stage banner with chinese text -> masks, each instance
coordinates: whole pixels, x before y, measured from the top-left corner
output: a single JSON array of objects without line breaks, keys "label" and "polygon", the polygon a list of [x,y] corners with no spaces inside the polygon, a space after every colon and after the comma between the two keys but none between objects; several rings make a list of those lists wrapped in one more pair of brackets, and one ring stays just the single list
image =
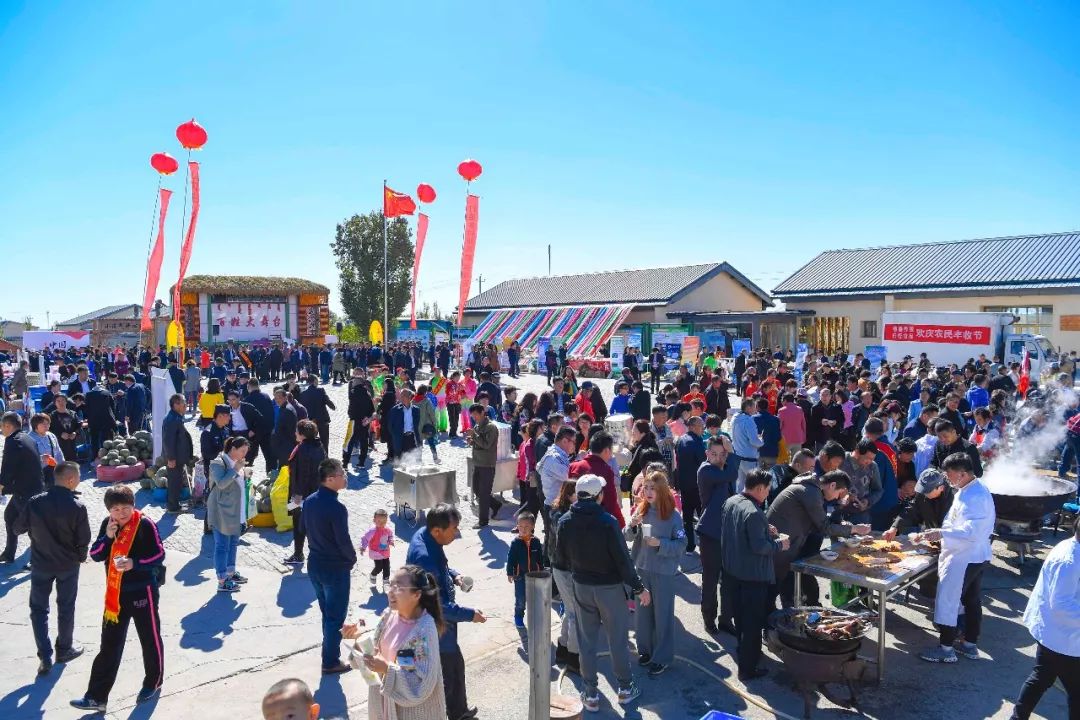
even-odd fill
[{"label": "stage banner with chinese text", "polygon": [[230,340],[255,340],[266,339],[272,334],[281,334],[285,326],[286,303],[282,302],[265,302],[244,301],[240,302],[213,302],[213,323],[219,328],[217,336],[219,341]]}]

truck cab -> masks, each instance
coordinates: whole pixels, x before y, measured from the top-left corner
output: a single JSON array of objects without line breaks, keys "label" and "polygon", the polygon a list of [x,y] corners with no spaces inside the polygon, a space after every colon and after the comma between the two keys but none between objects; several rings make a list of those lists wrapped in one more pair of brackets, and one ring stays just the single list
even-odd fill
[{"label": "truck cab", "polygon": [[1050,341],[1045,336],[1023,333],[1025,334],[1006,334],[1004,340],[1004,354],[1003,361],[1007,364],[1022,362],[1025,349],[1028,354],[1030,363],[1032,380],[1036,380],[1049,371],[1051,364],[1058,362],[1058,355]]}]

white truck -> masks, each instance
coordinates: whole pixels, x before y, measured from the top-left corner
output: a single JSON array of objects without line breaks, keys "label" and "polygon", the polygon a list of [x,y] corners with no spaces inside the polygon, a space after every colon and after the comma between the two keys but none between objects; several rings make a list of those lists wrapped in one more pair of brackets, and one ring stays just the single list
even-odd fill
[{"label": "white truck", "polygon": [[889,361],[896,362],[909,355],[917,360],[923,352],[933,365],[963,364],[982,355],[992,360],[996,357],[1005,363],[1022,362],[1024,351],[1028,352],[1031,368],[1031,377],[1034,382],[1057,360],[1057,354],[1049,340],[1045,336],[1010,331],[1010,326],[1019,319],[1010,313],[988,312],[887,311],[882,314],[882,338]]}]

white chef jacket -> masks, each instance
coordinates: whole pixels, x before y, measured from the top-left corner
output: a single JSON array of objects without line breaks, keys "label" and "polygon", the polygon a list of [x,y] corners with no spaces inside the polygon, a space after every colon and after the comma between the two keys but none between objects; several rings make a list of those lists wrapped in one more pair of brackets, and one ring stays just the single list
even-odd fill
[{"label": "white chef jacket", "polygon": [[1039,643],[1055,652],[1072,657],[1080,657],[1080,543],[1074,538],[1069,538],[1056,545],[1044,560],[1041,570],[1028,602],[1023,618],[1024,624]]},{"label": "white chef jacket", "polygon": [[991,538],[996,518],[995,508],[991,494],[978,478],[955,493],[951,507],[944,520],[941,530],[941,550],[938,563],[939,580],[935,608],[934,622],[939,625],[952,627],[956,626],[963,586],[963,579],[967,566],[989,561],[992,557]]}]

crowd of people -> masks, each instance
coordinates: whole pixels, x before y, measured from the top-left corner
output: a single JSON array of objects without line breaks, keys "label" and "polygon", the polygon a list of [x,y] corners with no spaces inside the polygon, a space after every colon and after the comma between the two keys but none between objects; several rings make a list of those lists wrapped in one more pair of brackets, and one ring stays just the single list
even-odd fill
[{"label": "crowd of people", "polygon": [[[207,530],[213,534],[218,592],[237,593],[246,581],[236,569],[245,473],[261,452],[268,473],[288,466],[294,547],[285,564],[306,565],[323,620],[322,673],[335,675],[357,667],[370,675],[370,717],[460,720],[478,715],[468,702],[457,625],[487,621],[483,611],[456,602],[473,581],[451,569],[445,550],[457,537],[462,514],[450,504],[428,510],[425,527],[410,540],[404,567],[389,566],[394,537],[381,510],[355,545],[348,511],[339,498],[352,468],[365,468],[377,443],[384,443],[387,462],[417,459],[459,436],[471,447],[480,532],[499,514],[504,500],[493,492],[499,422],[509,425],[517,455],[518,507],[506,564],[517,626],[524,626],[526,573],[550,567],[562,616],[554,662],[582,678],[584,708],[600,709],[597,661],[602,644],[609,650],[620,704],[631,703],[642,694],[632,672],[635,662],[652,678],[664,673],[676,656],[675,590],[684,555],[701,555],[701,613],[707,633],[734,635],[739,678],[746,683],[763,676],[762,634],[772,608],[819,604],[820,590],[810,577],[796,598],[791,563],[818,553],[827,539],[880,531],[887,540],[909,531],[942,547],[938,572],[920,585],[933,598],[937,642],[919,655],[932,663],[979,657],[983,573],[990,557],[994,504],[980,478],[984,467],[1040,419],[1016,414],[1022,371],[981,356],[960,367],[934,367],[925,356],[873,367],[866,357],[812,355],[797,367],[790,353],[759,351],[727,360],[719,349],[665,377],[659,348],[626,364],[609,400],[551,348],[545,358],[549,390],[523,393],[500,379],[520,375],[521,349],[511,344],[502,369],[497,348],[478,345],[456,358],[450,346],[374,345],[333,348],[226,348],[214,356],[200,347],[182,369],[165,351],[91,352],[61,365],[68,390],[50,384],[47,409],[31,416],[28,433],[19,414],[5,413],[2,478],[8,539],[0,561],[12,562],[18,534],[32,529],[31,610],[43,675],[51,670],[53,655],[47,632],[48,596],[55,582],[61,623],[55,650],[58,663],[78,657],[71,628],[80,563],[87,557],[106,563],[107,590],[101,646],[81,709],[104,709],[118,667],[127,624],[136,621],[147,671],[140,702],[156,694],[164,671],[156,604],[164,554],[152,520],[136,512],[131,491],[121,486],[105,493],[109,516],[92,543],[85,509],[77,499],[79,438],[84,422],[92,444],[142,427],[149,409],[146,374],[155,366],[167,366],[175,389],[163,427],[169,511],[179,512],[195,450],[188,424],[200,424],[199,453],[207,483]],[[1024,619],[1040,644],[1036,670],[1025,687],[1016,717],[1026,717],[1050,678],[1077,670],[1076,644],[1054,640],[1077,618],[1053,605],[1060,595],[1076,598],[1075,538],[1034,594]],[[372,560],[371,585],[380,577],[389,605],[373,632],[348,619],[350,576],[360,554]],[[304,683],[292,679],[274,686],[262,703],[265,717],[314,717],[318,711]],[[328,457],[332,401],[320,383],[347,383],[348,425],[340,459]],[[619,448],[603,422],[612,415],[630,415],[629,446]],[[1080,419],[1060,463],[1063,476],[1080,456]],[[1064,372],[1039,390],[1045,395],[1071,393],[1072,379]],[[111,409],[104,422],[91,423],[91,394]],[[64,525],[32,532],[45,515],[64,516]],[[1077,418],[1075,398],[1049,405]],[[124,388],[114,392],[104,378],[122,378]],[[343,658],[341,639],[355,642],[353,653]]]}]

